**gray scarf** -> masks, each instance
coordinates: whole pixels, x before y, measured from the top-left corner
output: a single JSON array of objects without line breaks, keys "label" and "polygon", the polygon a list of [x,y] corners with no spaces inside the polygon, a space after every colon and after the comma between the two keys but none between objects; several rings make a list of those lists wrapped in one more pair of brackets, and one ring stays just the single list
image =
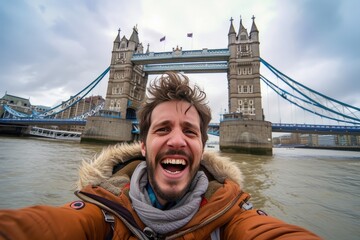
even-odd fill
[{"label": "gray scarf", "polygon": [[188,223],[196,213],[198,211],[202,197],[208,186],[208,179],[203,171],[198,171],[191,184],[187,193],[183,197],[175,206],[168,210],[161,210],[152,206],[146,189],[146,185],[148,182],[146,166],[146,162],[142,162],[136,168],[131,178],[129,195],[132,201],[132,204],[135,210],[142,221],[155,232],[161,234],[166,234],[176,230],[182,227]]}]

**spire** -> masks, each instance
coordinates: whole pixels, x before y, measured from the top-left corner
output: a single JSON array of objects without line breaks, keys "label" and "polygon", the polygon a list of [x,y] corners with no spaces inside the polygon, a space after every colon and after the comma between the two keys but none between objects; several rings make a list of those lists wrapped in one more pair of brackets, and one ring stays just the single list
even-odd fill
[{"label": "spire", "polygon": [[251,29],[250,33],[255,32],[259,32],[255,23],[255,18],[253,14],[252,20],[253,20]]},{"label": "spire", "polygon": [[131,36],[129,40],[130,41],[132,41],[138,44],[139,42],[138,33],[137,26],[134,26],[132,35]]},{"label": "spire", "polygon": [[246,30],[244,26],[243,27],[242,18],[240,14],[240,21],[238,35],[239,36],[242,31]]},{"label": "spire", "polygon": [[228,35],[235,34],[236,36],[236,34],[233,24],[233,19],[231,16],[230,22],[231,22],[229,31]]},{"label": "spire", "polygon": [[150,52],[149,49],[150,44],[148,42],[146,53],[148,54]]},{"label": "spire", "polygon": [[116,43],[120,43],[120,33],[121,29],[119,28],[118,30],[118,34],[115,40],[113,41]]}]

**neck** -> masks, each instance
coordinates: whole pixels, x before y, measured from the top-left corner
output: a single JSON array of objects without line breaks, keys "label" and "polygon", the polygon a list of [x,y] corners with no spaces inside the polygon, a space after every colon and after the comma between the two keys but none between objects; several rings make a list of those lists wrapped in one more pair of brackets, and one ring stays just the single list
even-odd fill
[{"label": "neck", "polygon": [[172,207],[177,203],[175,202],[169,202],[160,198],[157,197],[153,189],[150,184],[149,182],[146,186],[147,190],[152,206],[159,209],[164,210],[170,209]]}]

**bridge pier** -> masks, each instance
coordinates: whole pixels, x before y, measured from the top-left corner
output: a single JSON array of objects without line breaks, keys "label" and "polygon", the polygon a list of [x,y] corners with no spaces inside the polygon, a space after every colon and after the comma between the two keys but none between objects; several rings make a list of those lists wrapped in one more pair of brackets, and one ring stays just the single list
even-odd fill
[{"label": "bridge pier", "polygon": [[272,155],[272,130],[271,123],[266,121],[247,120],[237,119],[229,119],[221,122],[220,125],[220,137],[219,146],[221,151],[223,152],[244,153],[248,154],[265,155]]},{"label": "bridge pier", "polygon": [[130,142],[134,140],[134,137],[132,133],[132,121],[124,119],[99,116],[95,116],[91,117],[88,117],[86,125],[81,137],[81,142]]}]

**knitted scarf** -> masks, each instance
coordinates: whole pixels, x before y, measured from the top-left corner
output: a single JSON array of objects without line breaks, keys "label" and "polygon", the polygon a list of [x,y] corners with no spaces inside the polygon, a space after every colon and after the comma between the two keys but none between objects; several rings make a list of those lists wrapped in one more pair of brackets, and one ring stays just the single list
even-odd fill
[{"label": "knitted scarf", "polygon": [[148,181],[146,165],[146,162],[142,162],[136,168],[131,178],[129,195],[132,201],[133,206],[138,215],[143,222],[147,226],[157,233],[160,234],[166,234],[176,230],[182,227],[188,223],[196,213],[198,211],[202,197],[208,186],[208,179],[203,171],[198,171],[193,180],[187,192],[177,204],[168,210],[161,210],[154,207],[152,205],[146,189]]}]

